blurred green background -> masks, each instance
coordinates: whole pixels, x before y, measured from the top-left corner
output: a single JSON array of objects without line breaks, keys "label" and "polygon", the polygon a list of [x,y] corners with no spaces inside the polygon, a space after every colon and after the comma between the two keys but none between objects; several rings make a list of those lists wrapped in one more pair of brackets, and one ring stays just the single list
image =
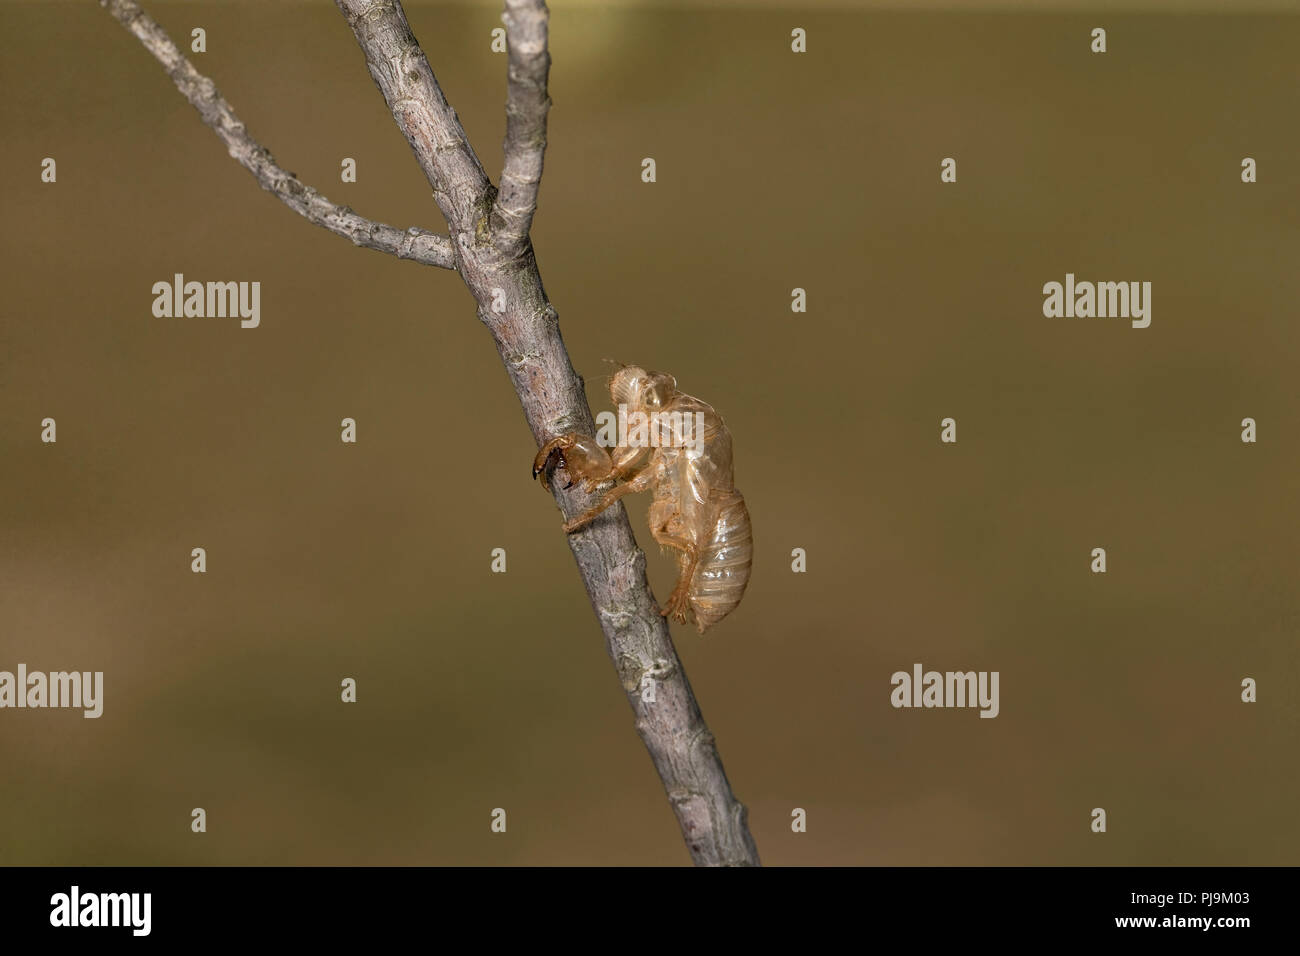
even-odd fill
[{"label": "blurred green background", "polygon": [[[600,7],[554,0],[549,148],[534,237],[542,275],[595,410],[606,408],[604,355],[668,371],[727,418],[757,540],[753,578],[741,608],[706,636],[675,628],[680,651],[766,864],[1296,864],[1297,855],[1297,483],[1299,17],[784,9]],[[688,857],[605,650],[550,499],[527,478],[534,446],[491,341],[457,275],[355,248],[294,215],[237,166],[143,48],[95,4],[0,4],[4,296],[0,333],[0,668],[104,670],[105,713],[0,710],[0,862],[35,864],[684,864]],[[192,57],[285,168],[363,215],[400,226],[444,227],[421,174],[332,3],[145,4],[178,43],[202,25],[209,51]],[[493,180],[501,167],[505,59],[488,48],[500,5],[407,4],[413,28]],[[890,673],[912,666],[1001,671],[1001,715],[890,708]],[[1070,270],[1081,279],[1152,281],[1153,323],[1043,317],[1041,287]],[[178,271],[195,280],[261,280],[263,321],[153,318],[151,285]],[[628,500],[657,595],[666,596],[674,571],[648,539],[645,496]],[[1089,53],[1089,30],[1108,28],[1109,53]],[[1109,573],[1089,573],[1091,548],[1108,549]],[[939,183],[940,159],[957,158],[958,184]],[[358,704],[339,703],[339,680],[358,680]],[[1259,183],[1240,183],[1241,157],[1258,160]],[[1244,416],[1259,421],[1258,445],[1238,440]],[[207,548],[208,574],[190,573],[190,549]],[[358,444],[339,442],[341,418],[358,420]],[[1238,701],[1244,676],[1259,681],[1258,704]],[[808,54],[789,52],[792,27],[808,30]],[[43,156],[57,158],[58,184],[38,180]],[[342,157],[357,158],[359,182],[339,182]],[[39,442],[43,417],[58,419],[58,444]],[[190,833],[190,808],[207,809],[208,833]],[[1091,834],[1089,813],[1106,807],[1110,832]],[[938,442],[945,416],[958,420],[958,444]],[[489,832],[492,808],[508,810],[508,834]],[[808,290],[808,314],[790,313],[792,288]],[[808,810],[808,833],[790,832],[791,808]],[[808,573],[790,573],[793,547],[808,550]],[[644,156],[657,159],[658,183],[639,181]],[[508,573],[489,573],[495,547],[508,550]]]}]

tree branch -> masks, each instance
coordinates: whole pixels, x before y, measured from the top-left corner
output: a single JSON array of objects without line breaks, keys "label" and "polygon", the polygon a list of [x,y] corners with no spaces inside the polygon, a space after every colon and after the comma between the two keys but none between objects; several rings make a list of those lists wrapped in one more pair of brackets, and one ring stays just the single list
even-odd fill
[{"label": "tree branch", "polygon": [[[452,261],[478,305],[478,315],[492,335],[538,446],[567,430],[595,433],[592,414],[561,337],[557,314],[545,295],[528,234],[540,179],[547,107],[547,11],[541,0],[507,0],[506,20],[510,42],[510,85],[503,199],[501,203],[437,82],[397,0],[336,0],[362,49],[371,74],[426,175],[452,236],[447,250],[434,239],[422,248],[431,258],[444,253]],[[646,579],[645,562],[620,502],[568,540],[641,735],[665,787],[693,861],[703,865],[757,865],[759,861],[743,805],[733,796],[712,735],[703,718]],[[266,151],[251,140],[210,82],[194,71],[153,21],[132,0],[100,0],[161,61],[187,98],[261,183],[303,214],[357,240],[357,229],[340,229],[308,214],[322,198],[274,165]],[[567,491],[554,482],[553,491],[566,519],[582,512],[594,499],[577,488]],[[643,680],[655,680],[654,700],[642,700]],[[370,236],[378,227],[361,220]]]},{"label": "tree branch", "polygon": [[[491,332],[538,446],[567,430],[594,434],[594,423],[581,380],[574,371],[559,331],[558,315],[546,297],[530,242],[500,242],[488,225],[497,197],[413,34],[398,0],[336,0],[364,52],[368,68],[426,175],[451,230],[459,272],[477,302],[479,317]],[[637,546],[621,502],[568,539],[622,685],[636,716],[636,727],[665,786],[693,861],[703,865],[758,865],[758,853],[748,829],[746,808],[733,796],[712,735],[703,719],[645,575],[645,557]],[[577,488],[567,491],[557,482],[551,487],[566,519],[581,513],[594,499]],[[642,701],[642,680],[655,679],[655,701]],[[545,102],[545,87],[535,91],[534,102]],[[504,312],[493,311],[493,303],[504,299]]]},{"label": "tree branch", "polygon": [[497,194],[469,143],[459,120],[445,98],[427,60],[412,33],[402,7],[393,0],[336,0],[364,53],[369,72],[382,93],[433,190],[434,198],[450,227],[457,256],[461,258],[468,247],[490,245],[488,216]]},{"label": "tree branch", "polygon": [[251,137],[210,79],[197,72],[164,31],[134,0],[99,0],[102,5],[161,63],[176,86],[226,145],[231,156],[252,173],[260,185],[306,219],[351,240],[354,244],[433,266],[454,269],[454,255],[449,238],[414,227],[404,231],[390,225],[373,222],[354,213],[350,208],[332,202],[276,164],[269,151]]},{"label": "tree branch", "polygon": [[505,11],[502,18],[506,25],[508,45],[508,70],[507,121],[501,186],[492,221],[494,238],[505,252],[519,252],[527,241],[536,207],[546,145],[546,120],[551,103],[547,88],[550,60],[548,49],[548,10],[543,0],[505,0]]}]

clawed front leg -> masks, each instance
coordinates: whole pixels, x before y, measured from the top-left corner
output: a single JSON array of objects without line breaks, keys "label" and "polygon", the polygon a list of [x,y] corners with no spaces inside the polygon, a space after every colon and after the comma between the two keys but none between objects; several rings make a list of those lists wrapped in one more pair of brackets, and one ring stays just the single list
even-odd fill
[{"label": "clawed front leg", "polygon": [[564,470],[569,479],[565,489],[579,483],[585,491],[592,492],[601,484],[610,481],[620,482],[591,507],[563,525],[567,534],[578,530],[625,495],[646,490],[650,485],[649,467],[652,462],[645,449],[616,449],[613,458],[593,437],[575,433],[566,433],[545,443],[534,458],[532,473],[534,478],[540,477],[549,491],[549,479],[556,470]]},{"label": "clawed front leg", "polygon": [[586,490],[591,491],[599,484],[613,477],[613,464],[609,455],[593,437],[571,432],[552,439],[544,444],[535,457],[532,468],[533,479],[541,477],[543,485],[549,490],[549,480],[554,471],[561,469],[565,471],[569,479],[566,488],[580,482]]}]

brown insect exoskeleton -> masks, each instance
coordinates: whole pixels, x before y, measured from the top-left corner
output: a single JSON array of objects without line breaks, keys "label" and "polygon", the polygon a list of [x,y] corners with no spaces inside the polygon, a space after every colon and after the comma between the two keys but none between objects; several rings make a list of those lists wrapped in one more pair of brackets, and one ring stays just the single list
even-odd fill
[{"label": "brown insect exoskeleton", "polygon": [[733,484],[732,438],[722,419],[710,405],[678,390],[673,376],[625,365],[610,379],[610,394],[619,411],[619,443],[608,451],[592,436],[568,432],[545,443],[534,458],[533,471],[547,486],[553,470],[564,469],[569,479],[567,487],[577,483],[590,492],[610,480],[616,483],[596,504],[563,526],[568,533],[578,530],[626,494],[654,489],[648,518],[652,535],[660,545],[677,553],[680,577],[662,613],[681,623],[693,620],[701,634],[738,606],[748,582],[752,560],[751,522],[743,499]]}]

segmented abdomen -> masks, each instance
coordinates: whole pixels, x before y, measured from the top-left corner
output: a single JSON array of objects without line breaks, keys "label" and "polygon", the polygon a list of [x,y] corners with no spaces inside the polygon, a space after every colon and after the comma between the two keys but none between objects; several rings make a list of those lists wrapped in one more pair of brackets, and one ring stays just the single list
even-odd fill
[{"label": "segmented abdomen", "polygon": [[750,518],[743,498],[738,491],[733,490],[722,496],[710,540],[701,549],[698,563],[690,588],[689,596],[698,631],[702,633],[723,618],[740,603],[750,575],[753,551]]}]

